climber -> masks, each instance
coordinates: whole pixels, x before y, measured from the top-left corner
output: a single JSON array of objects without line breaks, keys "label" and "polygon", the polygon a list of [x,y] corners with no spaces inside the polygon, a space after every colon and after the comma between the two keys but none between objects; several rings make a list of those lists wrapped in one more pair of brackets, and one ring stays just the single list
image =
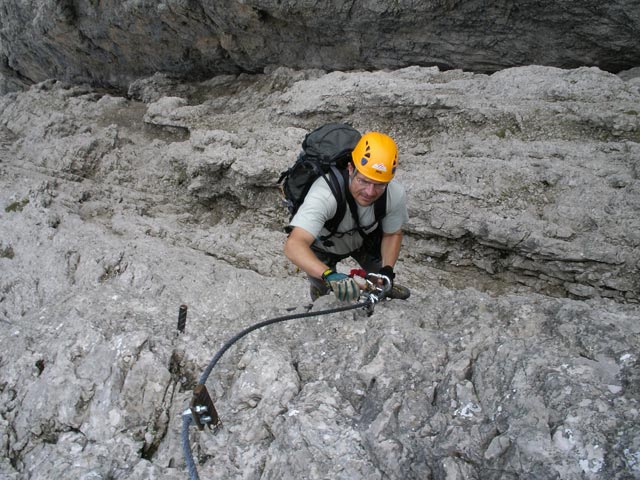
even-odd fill
[{"label": "climber", "polygon": [[313,300],[332,291],[339,300],[350,301],[357,299],[360,293],[357,282],[347,275],[336,271],[337,262],[350,257],[354,258],[366,272],[383,274],[391,280],[393,286],[388,297],[406,299],[409,295],[409,290],[393,283],[395,275],[393,269],[398,258],[403,236],[402,227],[408,220],[405,189],[401,184],[393,180],[398,162],[398,149],[393,139],[383,133],[369,132],[362,136],[351,153],[351,158],[344,173],[347,210],[335,233],[330,233],[325,225],[334,215],[338,207],[336,198],[326,181],[321,178],[316,179],[299,209],[289,223],[290,233],[283,248],[287,258],[307,274],[310,282],[310,295]]}]

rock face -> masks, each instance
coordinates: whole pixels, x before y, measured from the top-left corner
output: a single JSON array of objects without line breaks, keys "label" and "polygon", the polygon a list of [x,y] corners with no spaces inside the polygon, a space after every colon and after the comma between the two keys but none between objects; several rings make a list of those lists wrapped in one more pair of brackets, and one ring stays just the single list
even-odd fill
[{"label": "rock face", "polygon": [[[187,473],[180,445],[181,415],[204,368],[223,343],[243,328],[264,319],[304,311],[308,293],[305,279],[282,256],[286,213],[279,200],[276,178],[294,159],[306,131],[327,121],[346,121],[361,129],[391,133],[400,146],[400,179],[408,190],[410,216],[397,278],[413,290],[410,300],[381,303],[370,317],[360,311],[282,323],[250,334],[228,351],[207,380],[224,425],[216,434],[192,430],[189,437],[202,478],[478,479],[539,478],[588,479],[640,479],[640,235],[640,78],[629,74],[624,79],[598,69],[513,68],[489,75],[413,67],[389,72],[331,73],[277,69],[267,74],[218,76],[199,83],[181,83],[161,74],[132,83],[127,98],[51,80],[0,98],[0,411],[1,477],[6,478],[185,478]],[[179,305],[190,305],[185,334],[175,335]],[[318,299],[313,310],[336,306],[332,297]]]},{"label": "rock face", "polygon": [[11,81],[36,82],[51,78],[124,88],[133,80],[160,72],[191,78],[238,72],[262,72],[265,67],[276,65],[300,69],[316,68],[334,70],[398,68],[419,65],[490,72],[513,66],[540,64],[561,67],[595,66],[615,72],[640,65],[640,6],[633,0],[562,2],[546,1],[502,2],[472,1],[422,2],[333,2],[197,0],[102,2],[76,2],[69,0],[1,0],[0,5],[0,72],[7,77],[5,89],[15,88]]}]

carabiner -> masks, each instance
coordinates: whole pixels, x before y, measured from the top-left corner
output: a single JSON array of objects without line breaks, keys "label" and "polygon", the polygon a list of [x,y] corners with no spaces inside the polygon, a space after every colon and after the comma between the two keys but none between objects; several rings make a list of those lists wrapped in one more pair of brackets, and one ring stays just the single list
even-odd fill
[{"label": "carabiner", "polygon": [[[373,273],[369,273],[366,277],[367,286],[367,290],[371,292],[370,296],[374,302],[378,302],[384,299],[390,291],[392,287],[392,283],[389,277],[385,275]],[[379,282],[382,281],[382,284]]]}]

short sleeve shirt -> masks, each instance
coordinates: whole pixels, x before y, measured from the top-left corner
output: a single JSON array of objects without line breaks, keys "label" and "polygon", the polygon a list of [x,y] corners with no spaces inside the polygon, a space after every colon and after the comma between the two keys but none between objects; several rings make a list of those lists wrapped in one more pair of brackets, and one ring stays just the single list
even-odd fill
[{"label": "short sleeve shirt", "polygon": [[[299,227],[312,234],[316,239],[315,246],[324,251],[339,255],[347,255],[357,250],[362,246],[363,240],[359,233],[348,203],[345,215],[338,227],[338,231],[331,239],[333,245],[329,246],[324,245],[318,238],[331,233],[323,225],[334,216],[337,210],[337,202],[326,181],[322,178],[318,178],[313,184],[299,209],[290,222],[290,227]],[[406,205],[406,195],[403,185],[393,180],[388,185],[386,191],[387,198],[386,213],[381,221],[383,232],[388,233],[397,232],[409,220]],[[368,233],[376,229],[374,204],[364,207],[357,205],[360,226]]]}]

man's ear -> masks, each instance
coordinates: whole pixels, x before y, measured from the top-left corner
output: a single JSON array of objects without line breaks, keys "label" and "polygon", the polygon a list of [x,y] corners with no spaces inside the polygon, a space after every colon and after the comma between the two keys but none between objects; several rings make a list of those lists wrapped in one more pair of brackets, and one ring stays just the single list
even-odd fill
[{"label": "man's ear", "polygon": [[353,176],[354,170],[355,168],[353,163],[352,162],[348,162],[347,166],[349,175],[350,177]]}]

